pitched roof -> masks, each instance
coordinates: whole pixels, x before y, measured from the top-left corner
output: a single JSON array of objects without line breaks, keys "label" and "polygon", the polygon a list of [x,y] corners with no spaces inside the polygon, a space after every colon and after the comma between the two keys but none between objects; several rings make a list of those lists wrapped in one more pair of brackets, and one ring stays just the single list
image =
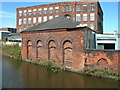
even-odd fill
[{"label": "pitched roof", "polygon": [[75,28],[78,24],[78,23],[74,21],[70,18],[67,18],[63,16],[58,16],[60,17],[56,17],[43,23],[37,25],[29,28],[21,32],[22,33],[23,32],[36,31],[40,31],[54,29],[60,29],[71,28]]}]

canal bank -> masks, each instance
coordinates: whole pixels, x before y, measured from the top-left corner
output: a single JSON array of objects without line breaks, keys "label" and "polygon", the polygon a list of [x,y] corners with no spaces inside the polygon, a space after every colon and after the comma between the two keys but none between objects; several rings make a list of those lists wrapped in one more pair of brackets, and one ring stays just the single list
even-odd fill
[{"label": "canal bank", "polygon": [[[35,61],[29,60],[22,60],[23,61],[38,65],[42,65],[43,66],[49,70],[54,71],[52,72],[56,72],[62,70],[74,72],[90,76],[95,76],[101,78],[107,78],[116,80],[120,80],[120,75],[113,72],[108,72],[110,71],[106,68],[107,69],[92,68],[88,68],[86,64],[85,63],[85,67],[83,71],[77,71],[67,68],[64,66],[60,66],[56,65],[54,61],[46,60],[43,61],[39,60]],[[21,60],[21,47],[18,46],[20,45],[11,45],[13,46],[9,45],[5,45],[4,47],[3,45],[3,55],[8,56],[15,59],[16,60],[22,61]]]},{"label": "canal bank", "polygon": [[2,61],[3,63],[2,68],[3,68],[2,72],[3,78],[2,76],[3,82],[3,88],[118,88],[120,83],[117,81],[110,79],[100,78],[88,76],[75,73],[63,71],[58,71],[60,72],[55,73],[50,70],[48,70],[45,68],[39,65],[36,65],[25,62],[20,62],[8,57],[3,56]]}]

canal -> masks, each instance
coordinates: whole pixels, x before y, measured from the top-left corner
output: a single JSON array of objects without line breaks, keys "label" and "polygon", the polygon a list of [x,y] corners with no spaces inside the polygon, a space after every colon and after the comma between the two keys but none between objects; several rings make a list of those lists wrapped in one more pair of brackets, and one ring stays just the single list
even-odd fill
[{"label": "canal", "polygon": [[43,67],[38,65],[31,64],[24,62],[19,62],[7,57],[4,57],[3,55],[2,62],[2,87],[5,88],[118,88],[118,81],[113,80],[109,79],[105,79],[89,76],[79,74],[75,73],[62,71],[56,73],[50,72],[52,71],[47,70]]}]

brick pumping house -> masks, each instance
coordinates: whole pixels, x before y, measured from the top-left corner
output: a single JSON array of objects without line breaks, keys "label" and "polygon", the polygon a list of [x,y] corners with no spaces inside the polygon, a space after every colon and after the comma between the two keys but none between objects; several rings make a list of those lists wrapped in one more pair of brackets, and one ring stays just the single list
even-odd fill
[{"label": "brick pumping house", "polygon": [[72,69],[70,70],[80,71],[84,69],[86,63],[91,67],[104,68],[106,67],[113,72],[118,72],[118,59],[120,56],[120,52],[118,51],[112,50],[114,51],[106,50],[108,51],[102,50],[94,50],[95,46],[95,31],[87,27],[80,27],[78,22],[73,21],[71,18],[67,18],[63,16],[58,16],[60,17],[53,18],[52,20],[48,20],[48,21],[37,25],[27,29],[21,32],[22,42],[22,60],[31,59],[34,61],[38,61],[37,60],[43,61],[46,59],[50,60],[54,60],[57,65],[63,65],[66,67]]}]

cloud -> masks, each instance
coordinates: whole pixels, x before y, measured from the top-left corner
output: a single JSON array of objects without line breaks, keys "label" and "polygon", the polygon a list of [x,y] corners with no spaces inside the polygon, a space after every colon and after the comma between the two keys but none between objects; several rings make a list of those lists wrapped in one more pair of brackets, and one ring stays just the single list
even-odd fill
[{"label": "cloud", "polygon": [[0,11],[0,17],[5,18],[15,18],[16,17],[16,13],[11,13],[3,11]]}]

